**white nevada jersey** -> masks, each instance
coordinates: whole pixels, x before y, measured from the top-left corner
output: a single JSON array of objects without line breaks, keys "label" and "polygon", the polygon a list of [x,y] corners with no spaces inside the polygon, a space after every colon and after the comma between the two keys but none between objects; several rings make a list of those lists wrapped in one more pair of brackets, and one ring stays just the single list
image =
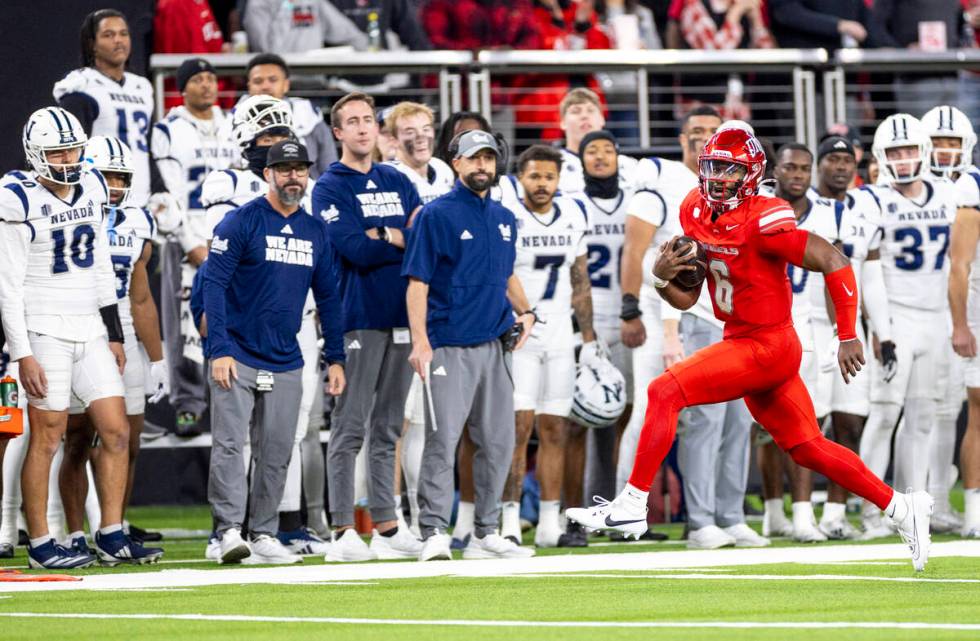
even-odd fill
[{"label": "white nevada jersey", "polygon": [[[957,207],[970,208],[980,210],[980,171],[976,166],[972,166],[969,170],[960,176],[955,184],[957,203]],[[974,311],[980,304],[980,248],[975,253],[971,266],[969,279],[970,285],[969,289],[970,303],[968,312],[971,322],[980,321],[980,309]]]},{"label": "white nevada jersey", "polygon": [[924,189],[917,203],[903,196],[891,187],[865,186],[851,192],[855,198],[855,209],[863,212],[866,220],[880,231],[882,240],[880,248],[886,288],[889,301],[907,307],[926,310],[941,310],[947,305],[947,275],[945,267],[950,238],[950,227],[955,215],[957,201],[955,187],[949,182],[935,183],[923,182]]},{"label": "white nevada jersey", "polygon": [[[806,322],[814,318],[827,319],[824,281],[822,273],[805,269],[788,263],[787,271],[792,291],[792,315],[795,322]],[[833,244],[843,242],[845,211],[844,203],[834,200],[816,196],[808,191],[807,198],[809,204],[807,209],[797,221],[797,227],[814,234]]]},{"label": "white nevada jersey", "polygon": [[163,120],[153,126],[152,151],[162,178],[169,192],[176,197],[184,212],[183,227],[180,233],[185,251],[204,244],[207,239],[206,230],[206,209],[202,201],[203,181],[211,172],[229,168],[240,154],[237,148],[225,135],[227,118],[218,106],[212,107],[212,120],[203,120],[193,117],[184,106],[172,108]]},{"label": "white nevada jersey", "polygon": [[151,241],[156,230],[153,218],[143,209],[131,206],[118,207],[106,207],[108,221],[107,226],[108,244],[115,277],[116,297],[118,301],[120,318],[124,329],[129,337],[133,332],[133,322],[129,295],[131,279],[134,267],[141,256],[146,242]]},{"label": "white nevada jersey", "polygon": [[[645,288],[653,288],[653,266],[660,246],[674,236],[683,234],[679,219],[679,207],[691,190],[698,187],[697,176],[681,162],[653,157],[639,160],[634,174],[636,191],[627,209],[627,214],[656,226],[657,231],[643,259],[643,275]],[[659,295],[654,294],[655,300],[659,302]]]},{"label": "white nevada jersey", "polygon": [[108,201],[107,187],[102,175],[97,170],[85,170],[67,201],[61,200],[38,182],[33,172],[11,171],[0,180],[0,220],[3,224],[0,251],[0,305],[11,359],[16,360],[32,352],[27,337],[27,330],[67,340],[83,342],[106,334],[98,309],[116,303],[113,271],[108,249],[104,207]]},{"label": "white nevada jersey", "polygon": [[585,238],[588,227],[585,205],[580,201],[562,195],[554,198],[552,213],[541,215],[530,212],[520,200],[507,198],[501,202],[514,213],[518,232],[514,270],[524,288],[529,304],[541,316],[553,317],[555,323],[570,318],[572,313],[572,292],[570,269],[576,259],[586,253]]},{"label": "white nevada jersey", "polygon": [[617,197],[610,199],[594,199],[583,193],[574,195],[586,202],[589,224],[587,243],[589,269],[592,291],[594,321],[597,327],[618,328],[621,303],[620,267],[624,241],[626,214],[635,191],[630,184],[621,188]]},{"label": "white nevada jersey", "polygon": [[389,161],[385,163],[393,166],[408,177],[416,188],[422,203],[426,204],[434,199],[447,193],[452,190],[455,179],[452,169],[440,159],[434,157],[428,162],[427,174],[425,178],[407,165],[397,160]]},{"label": "white nevada jersey", "polygon": [[[226,169],[213,172],[206,177],[202,187],[201,201],[207,212],[206,219],[205,236],[206,240],[211,240],[214,228],[220,223],[228,212],[266,194],[269,186],[264,179],[250,170],[234,169]],[[308,180],[306,193],[300,205],[309,213],[311,209],[311,195],[314,182]]]},{"label": "white nevada jersey", "polygon": [[145,206],[149,196],[150,182],[150,170],[149,137],[154,105],[152,84],[146,78],[126,71],[121,83],[90,67],[84,67],[73,71],[54,85],[53,94],[57,101],[70,94],[81,94],[91,101],[96,116],[89,136],[117,137],[131,149],[134,171],[129,202],[137,206]]},{"label": "white nevada jersey", "polygon": [[[584,191],[585,186],[584,177],[584,172],[580,156],[563,147],[559,150],[562,156],[562,164],[559,177],[559,192],[565,194],[577,194]],[[633,183],[638,161],[630,156],[618,154],[618,174],[620,187],[624,188]]]}]

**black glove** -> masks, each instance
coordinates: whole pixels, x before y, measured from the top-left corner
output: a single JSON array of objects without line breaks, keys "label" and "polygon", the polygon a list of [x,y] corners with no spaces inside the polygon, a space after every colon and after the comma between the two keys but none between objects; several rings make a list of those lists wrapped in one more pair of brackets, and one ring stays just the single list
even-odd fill
[{"label": "black glove", "polygon": [[882,375],[883,379],[887,384],[896,376],[898,364],[894,341],[888,341],[880,342],[880,348],[882,368]]}]

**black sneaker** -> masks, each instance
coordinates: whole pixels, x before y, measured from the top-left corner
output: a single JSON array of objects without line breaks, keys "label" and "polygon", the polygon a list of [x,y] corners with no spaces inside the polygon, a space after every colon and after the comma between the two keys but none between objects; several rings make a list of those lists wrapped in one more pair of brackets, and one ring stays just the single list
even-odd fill
[{"label": "black sneaker", "polygon": [[5,559],[14,558],[15,552],[14,548],[11,544],[4,543],[0,545],[0,559]]},{"label": "black sneaker", "polygon": [[162,540],[163,536],[160,532],[148,531],[129,523],[128,530],[129,538],[142,542],[157,542]]},{"label": "black sneaker", "polygon": [[569,520],[566,527],[566,532],[561,535],[558,540],[557,547],[562,548],[582,548],[588,546],[588,538],[584,527],[577,523]]},{"label": "black sneaker", "polygon": [[183,437],[188,438],[198,436],[202,434],[203,430],[200,424],[200,417],[192,412],[184,411],[178,413],[175,429],[175,434],[179,437]]},{"label": "black sneaker", "polygon": [[[640,540],[647,541],[664,541],[669,539],[668,535],[650,530],[640,536]],[[618,532],[609,532],[609,540],[612,542],[625,542],[635,540],[631,537],[627,537],[624,533]]]}]

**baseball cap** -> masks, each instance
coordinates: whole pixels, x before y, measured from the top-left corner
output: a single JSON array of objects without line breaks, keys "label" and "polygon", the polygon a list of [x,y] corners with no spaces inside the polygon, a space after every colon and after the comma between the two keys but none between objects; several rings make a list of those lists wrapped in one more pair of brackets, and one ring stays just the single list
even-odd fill
[{"label": "baseball cap", "polygon": [[313,164],[309,157],[306,147],[301,143],[295,140],[285,140],[276,143],[270,147],[268,152],[266,166],[271,167],[278,164],[293,163],[300,163],[309,166]]},{"label": "baseball cap", "polygon": [[823,139],[818,146],[817,157],[818,162],[825,156],[831,153],[839,152],[846,153],[852,156],[856,156],[854,145],[846,138],[842,136],[830,136]]},{"label": "baseball cap", "polygon": [[206,72],[216,73],[213,67],[207,60],[201,58],[190,58],[183,61],[177,70],[176,75],[177,85],[180,92],[183,92],[187,84],[191,78],[199,73]]},{"label": "baseball cap", "polygon": [[470,130],[460,135],[455,157],[461,157],[470,158],[479,151],[485,149],[491,149],[499,158],[501,155],[501,151],[495,137],[490,133],[480,130]]}]

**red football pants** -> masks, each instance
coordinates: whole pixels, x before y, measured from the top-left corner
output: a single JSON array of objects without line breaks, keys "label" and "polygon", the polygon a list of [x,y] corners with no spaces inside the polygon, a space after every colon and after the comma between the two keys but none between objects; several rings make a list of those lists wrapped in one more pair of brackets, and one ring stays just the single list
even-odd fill
[{"label": "red football pants", "polygon": [[679,411],[685,407],[731,401],[743,397],[752,415],[771,435],[779,447],[790,454],[797,463],[822,474],[846,489],[884,509],[892,499],[893,491],[872,473],[854,452],[823,437],[818,426],[811,399],[799,374],[802,351],[795,329],[789,325],[779,328],[761,330],[746,336],[728,338],[699,351],[668,369],[648,386],[648,406],[629,483],[638,489],[648,491],[654,476],[674,441]]}]

